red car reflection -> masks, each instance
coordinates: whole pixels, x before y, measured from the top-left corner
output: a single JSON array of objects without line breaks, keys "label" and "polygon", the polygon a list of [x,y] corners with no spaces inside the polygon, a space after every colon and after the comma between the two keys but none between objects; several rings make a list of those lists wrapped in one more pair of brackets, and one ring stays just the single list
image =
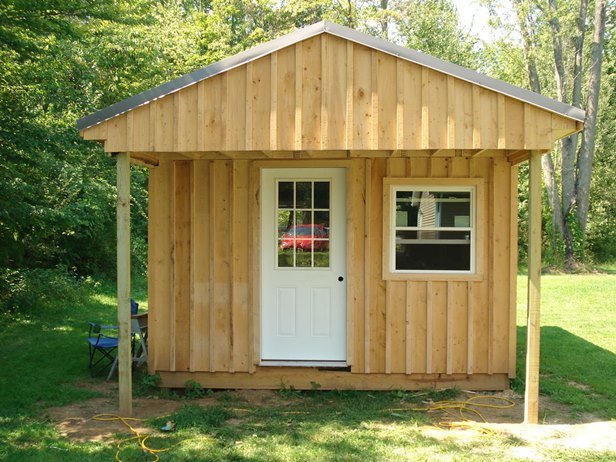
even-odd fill
[{"label": "red car reflection", "polygon": [[314,247],[314,251],[318,251],[327,250],[329,246],[329,240],[319,240],[322,239],[328,239],[328,231],[320,224],[303,224],[289,227],[282,236],[281,247],[282,250],[290,249],[294,247],[299,250],[309,251]]}]

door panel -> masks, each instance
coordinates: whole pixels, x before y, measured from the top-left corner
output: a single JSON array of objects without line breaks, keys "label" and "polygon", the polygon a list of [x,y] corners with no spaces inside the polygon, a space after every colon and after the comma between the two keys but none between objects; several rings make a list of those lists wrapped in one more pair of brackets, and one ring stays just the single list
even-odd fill
[{"label": "door panel", "polygon": [[261,211],[261,237],[262,241],[261,270],[262,277],[261,342],[261,358],[265,361],[346,361],[346,326],[345,169],[263,169],[261,179],[262,202]]}]

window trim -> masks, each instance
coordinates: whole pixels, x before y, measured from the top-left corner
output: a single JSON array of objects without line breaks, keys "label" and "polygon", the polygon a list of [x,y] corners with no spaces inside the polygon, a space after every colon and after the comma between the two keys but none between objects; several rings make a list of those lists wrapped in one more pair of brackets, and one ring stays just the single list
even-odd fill
[{"label": "window trim", "polygon": [[[486,225],[483,215],[485,208],[484,179],[478,178],[401,178],[385,177],[383,183],[383,280],[426,280],[439,281],[462,280],[482,280],[486,240],[485,239]],[[394,269],[395,259],[395,192],[402,189],[411,188],[427,188],[431,189],[472,190],[471,197],[471,240],[471,271],[451,270],[398,270]]]}]

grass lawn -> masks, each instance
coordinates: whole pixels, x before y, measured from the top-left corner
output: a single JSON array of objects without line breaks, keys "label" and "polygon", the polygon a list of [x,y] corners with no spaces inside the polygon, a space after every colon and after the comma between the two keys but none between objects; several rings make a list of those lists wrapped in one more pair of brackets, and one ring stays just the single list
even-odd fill
[{"label": "grass lawn", "polygon": [[[563,403],[572,405],[572,412],[579,413],[589,412],[609,419],[616,419],[616,275],[542,275],[542,298],[541,376],[540,391]],[[518,276],[518,377],[523,377],[525,364],[526,306],[527,277]],[[518,381],[514,386],[522,384]]]},{"label": "grass lawn", "polygon": [[[526,460],[517,452],[522,442],[502,434],[467,441],[428,434],[420,427],[431,421],[426,414],[399,410],[427,396],[404,392],[333,392],[281,390],[269,401],[256,403],[231,393],[217,392],[208,398],[208,406],[201,406],[199,401],[188,401],[172,416],[147,423],[157,429],[168,419],[175,421],[177,430],[171,434],[150,439],[152,447],[171,446],[171,451],[161,454],[161,461],[224,460],[253,461],[358,460],[472,460]],[[99,394],[93,390],[102,379],[88,377],[85,337],[87,320],[114,321],[113,285],[105,284],[88,289],[80,303],[67,306],[60,304],[44,310],[35,308],[27,315],[0,315],[0,461],[109,461],[114,459],[115,447],[111,442],[73,442],[62,437],[47,415],[46,408],[87,400]],[[543,277],[542,392],[565,404],[570,404],[573,417],[591,413],[609,420],[616,418],[616,344],[614,336],[616,275],[558,276]],[[614,454],[589,451],[561,451],[547,448],[539,449],[546,460],[614,460]],[[524,307],[519,302],[519,365],[523,368]],[[136,448],[128,448],[121,454],[124,461],[151,461]],[[525,278],[519,277],[519,301],[524,302]],[[145,291],[137,290],[132,293],[141,302],[145,302]],[[522,386],[517,379],[513,387]]]}]

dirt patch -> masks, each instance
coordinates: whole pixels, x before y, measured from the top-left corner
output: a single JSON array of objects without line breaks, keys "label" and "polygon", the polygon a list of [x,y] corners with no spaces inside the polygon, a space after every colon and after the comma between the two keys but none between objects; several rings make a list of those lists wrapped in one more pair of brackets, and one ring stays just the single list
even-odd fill
[{"label": "dirt patch", "polygon": [[[541,448],[566,448],[616,452],[616,422],[606,422],[592,415],[574,416],[569,407],[555,402],[544,396],[540,396],[541,425],[523,425],[523,397],[509,390],[499,393],[478,393],[464,392],[456,399],[461,401],[480,396],[480,402],[503,403],[490,398],[505,398],[514,403],[513,407],[504,409],[485,407],[477,408],[488,423],[468,424],[452,416],[444,418],[454,423],[454,429],[446,430],[432,426],[421,427],[421,431],[428,436],[440,439],[451,439],[466,443],[484,437],[486,432],[517,440],[511,447],[511,456],[541,461]],[[121,421],[100,421],[93,419],[95,415],[104,413],[117,414],[117,383],[84,383],[88,389],[95,389],[106,396],[47,410],[48,415],[54,422],[62,435],[73,441],[103,441],[113,439],[115,435],[129,433]],[[247,406],[282,406],[295,402],[274,391],[262,390],[222,391],[192,402],[205,406],[212,405],[229,400],[237,404],[238,412]],[[136,397],[133,401],[133,417],[140,419],[148,419],[168,415],[184,405],[182,400],[161,399],[155,397]],[[153,432],[143,421],[130,421],[131,425],[138,431],[145,434]],[[243,418],[239,415],[226,423],[237,426]],[[435,422],[440,421],[442,416],[434,413]]]}]

